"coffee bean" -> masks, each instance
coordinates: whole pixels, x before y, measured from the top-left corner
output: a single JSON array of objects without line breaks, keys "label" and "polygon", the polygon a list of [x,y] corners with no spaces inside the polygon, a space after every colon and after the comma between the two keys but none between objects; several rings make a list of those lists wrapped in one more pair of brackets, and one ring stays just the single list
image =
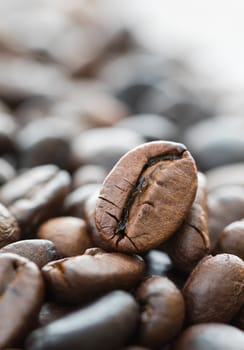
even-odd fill
[{"label": "coffee bean", "polygon": [[142,306],[141,322],[139,332],[139,338],[142,345],[150,347],[158,347],[171,341],[179,332],[183,324],[185,312],[184,300],[182,294],[174,284],[168,278],[159,276],[154,276],[145,280],[139,287],[136,293],[136,297],[138,301]]},{"label": "coffee bean", "polygon": [[43,304],[41,309],[39,313],[38,322],[39,326],[42,327],[67,315],[75,311],[77,311],[77,307],[66,305],[59,304],[51,302],[48,302]]},{"label": "coffee bean", "polygon": [[84,254],[80,256],[61,259],[50,263],[43,267],[42,271],[52,296],[57,300],[70,304],[79,304],[95,298],[103,294],[116,289],[122,289],[129,290],[137,285],[144,275],[145,265],[143,260],[137,256],[129,256],[118,253],[108,253],[98,248],[92,248],[87,250]]},{"label": "coffee bean", "polygon": [[9,212],[7,208],[0,204],[0,248],[1,248],[13,242],[17,241],[20,237],[21,232],[20,231],[18,224],[14,216]]},{"label": "coffee bean", "polygon": [[184,287],[183,292],[186,304],[186,309],[189,323],[220,322],[229,322],[239,310],[243,304],[244,300],[244,286],[243,282],[244,278],[244,261],[234,255],[228,254],[220,254],[213,257],[209,256],[203,259],[192,272],[187,281]]},{"label": "coffee bean", "polygon": [[98,300],[89,306],[57,321],[51,323],[51,324],[32,333],[27,340],[26,350],[52,350],[56,349],[65,350],[69,349],[76,350],[92,350],[96,349],[105,350],[116,350],[124,345],[131,338],[139,319],[139,308],[132,296],[125,292],[119,291],[115,291]]},{"label": "coffee bean", "polygon": [[208,196],[209,220],[209,231],[212,249],[214,249],[219,238],[223,230],[226,226],[234,221],[242,219],[244,216],[244,187],[236,185],[232,185],[228,186],[222,186],[210,192]]},{"label": "coffee bean", "polygon": [[3,186],[0,191],[0,200],[9,208],[10,212],[14,214],[20,226],[23,238],[33,235],[36,228],[44,221],[59,214],[61,210],[63,201],[68,191],[70,183],[70,177],[68,173],[64,171],[60,171],[56,166],[51,165],[47,165],[34,168],[23,173]]},{"label": "coffee bean", "polygon": [[193,269],[200,260],[210,252],[210,242],[208,228],[207,201],[207,196],[206,179],[204,175],[199,173],[198,176],[198,187],[196,197],[190,210],[182,225],[179,229],[166,243],[166,250],[172,260],[174,265],[180,270],[187,272],[193,271]]},{"label": "coffee bean", "polygon": [[10,180],[15,177],[16,173],[16,172],[13,166],[7,161],[3,158],[0,158],[0,186],[1,186]]},{"label": "coffee bean", "polygon": [[224,350],[240,350],[244,348],[244,334],[239,330],[229,325],[214,323],[195,325],[185,330],[175,343],[172,350]]},{"label": "coffee bean", "polygon": [[97,183],[99,184],[103,182],[107,172],[105,170],[103,167],[96,165],[84,165],[76,170],[73,175],[72,184],[73,189],[75,189],[88,184]]},{"label": "coffee bean", "polygon": [[195,196],[197,187],[197,176],[194,161],[190,154],[182,144],[160,141],[141,145],[122,157],[104,181],[97,203],[95,218],[97,228],[103,240],[114,249],[124,252],[143,252],[160,245],[173,235],[185,218],[191,206]]},{"label": "coffee bean", "polygon": [[60,258],[65,257],[78,255],[83,254],[86,249],[91,247],[92,245],[91,241],[88,235],[87,226],[84,220],[79,218],[71,217],[62,217],[58,218],[51,219],[44,223],[40,226],[37,232],[37,237],[42,239],[46,239],[52,241],[56,247],[57,253]]},{"label": "coffee bean", "polygon": [[216,245],[216,251],[219,253],[226,253],[233,254],[240,257],[243,261],[244,259],[244,220],[239,220],[241,221],[235,221],[230,224],[231,225],[226,226],[220,236],[218,241]]},{"label": "coffee bean", "polygon": [[4,247],[0,249],[0,253],[12,253],[17,254],[23,257],[28,259],[36,264],[40,268],[49,262],[57,259],[57,253],[56,248],[52,242],[48,240],[42,239],[31,239],[29,240],[23,240],[9,244]]},{"label": "coffee bean", "polygon": [[230,185],[239,185],[244,186],[244,180],[243,176],[244,168],[244,163],[238,163],[234,164],[226,164],[222,166],[214,168],[206,172],[207,182],[209,192],[210,192],[220,187]]},{"label": "coffee bean", "polygon": [[168,255],[165,253],[158,250],[151,250],[146,254],[145,258],[147,269],[147,275],[165,275],[172,267],[172,262]]},{"label": "coffee bean", "polygon": [[1,318],[0,321],[0,348],[15,346],[18,346],[28,333],[33,326],[42,304],[44,293],[44,289],[42,277],[40,272],[36,265],[28,260],[15,254],[5,253],[7,254],[0,254],[0,288],[1,292],[0,311]]}]

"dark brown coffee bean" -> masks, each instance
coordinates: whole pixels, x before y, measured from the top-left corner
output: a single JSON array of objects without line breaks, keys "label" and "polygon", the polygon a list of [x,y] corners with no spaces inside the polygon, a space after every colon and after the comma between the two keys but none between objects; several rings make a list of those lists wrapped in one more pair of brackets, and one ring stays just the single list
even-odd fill
[{"label": "dark brown coffee bean", "polygon": [[204,175],[199,173],[198,176],[198,188],[196,197],[190,210],[182,225],[179,229],[166,243],[166,250],[172,260],[174,265],[180,270],[187,272],[190,272],[203,257],[210,253],[210,242],[208,228],[207,199],[206,179]]},{"label": "dark brown coffee bean", "polygon": [[137,304],[132,296],[125,292],[119,291],[115,291],[105,296],[83,309],[61,319],[56,321],[45,327],[35,331],[31,334],[27,341],[26,350],[66,350],[70,349],[75,350],[92,350],[96,349],[105,350],[116,350],[127,343],[135,330],[137,324],[139,320],[139,309]]},{"label": "dark brown coffee bean", "polygon": [[234,221],[241,220],[244,216],[244,187],[235,185],[231,186],[223,186],[214,190],[209,193],[208,197],[209,219],[209,231],[212,249],[215,249],[216,244],[223,230],[226,226]]},{"label": "dark brown coffee bean", "polygon": [[92,245],[91,241],[88,235],[87,226],[84,220],[79,218],[71,217],[62,217],[58,218],[51,219],[44,223],[40,226],[37,232],[37,237],[43,239],[49,240],[53,242],[56,248],[59,258],[73,256],[83,254],[86,249],[91,247]]},{"label": "dark brown coffee bean", "polygon": [[18,224],[14,216],[9,212],[7,208],[5,208],[1,203],[0,205],[0,248],[1,248],[13,242],[17,241],[20,237],[21,232],[20,231]]},{"label": "dark brown coffee bean", "polygon": [[64,171],[60,171],[56,166],[51,165],[47,165],[34,168],[20,175],[3,186],[0,191],[0,200],[9,208],[10,212],[14,214],[20,226],[23,237],[27,237],[33,234],[35,229],[44,221],[60,213],[65,195],[66,196],[69,189],[70,181],[70,177],[68,173]]},{"label": "dark brown coffee bean", "polygon": [[107,173],[103,167],[96,165],[84,165],[76,170],[73,175],[72,183],[72,187],[75,189],[88,184],[96,183],[101,184],[106,176]]},{"label": "dark brown coffee bean", "polygon": [[1,317],[0,322],[0,348],[6,347],[17,346],[25,337],[34,324],[37,316],[42,304],[44,293],[44,289],[42,277],[40,272],[36,265],[28,260],[15,254],[5,253],[7,254],[0,254],[0,288],[1,292],[0,309],[0,313]]},{"label": "dark brown coffee bean", "polygon": [[42,271],[52,295],[55,299],[65,303],[74,304],[84,303],[88,300],[96,297],[100,295],[116,289],[122,289],[129,290],[137,285],[144,275],[145,265],[143,260],[137,256],[129,256],[118,253],[108,253],[98,248],[91,248],[86,251],[84,255],[62,259],[50,263],[43,267]]},{"label": "dark brown coffee bean", "polygon": [[203,259],[192,272],[187,281],[184,287],[183,292],[186,304],[186,309],[189,323],[220,322],[229,322],[241,307],[244,301],[244,286],[243,282],[244,278],[244,261],[234,255],[226,254],[220,254],[213,257],[209,256]]},{"label": "dark brown coffee bean", "polygon": [[38,322],[40,327],[46,326],[48,324],[61,318],[66,316],[71,313],[75,311],[77,311],[77,307],[75,307],[67,305],[57,304],[52,302],[48,302],[44,304],[43,305],[39,313]]},{"label": "dark brown coffee bean", "polygon": [[244,348],[244,335],[241,331],[236,328],[229,325],[214,323],[210,323],[206,324],[195,325],[190,327],[183,332],[175,343],[172,350],[231,350],[240,350]]},{"label": "dark brown coffee bean", "polygon": [[226,253],[233,254],[240,257],[240,258],[244,260],[244,220],[240,220],[242,221],[236,221],[225,227],[223,231],[220,236],[216,246],[216,251],[219,253]]},{"label": "dark brown coffee bean", "polygon": [[145,280],[139,287],[136,293],[136,297],[138,301],[142,306],[141,322],[139,332],[139,338],[142,345],[150,347],[158,347],[168,343],[178,334],[183,324],[185,313],[185,308],[183,296],[176,286],[168,278],[159,276],[154,276]]},{"label": "dark brown coffee bean", "polygon": [[36,264],[40,268],[49,262],[57,259],[58,257],[57,253],[56,248],[52,242],[48,240],[40,239],[32,239],[30,240],[23,240],[9,244],[4,247],[0,249],[0,253],[12,253],[17,254],[28,259]]},{"label": "dark brown coffee bean", "polygon": [[114,249],[125,252],[142,252],[158,246],[167,240],[178,228],[185,218],[191,206],[195,196],[197,187],[197,175],[194,161],[184,145],[171,142],[158,141],[141,145],[122,157],[104,181],[97,203],[95,218],[97,228],[102,238]]}]

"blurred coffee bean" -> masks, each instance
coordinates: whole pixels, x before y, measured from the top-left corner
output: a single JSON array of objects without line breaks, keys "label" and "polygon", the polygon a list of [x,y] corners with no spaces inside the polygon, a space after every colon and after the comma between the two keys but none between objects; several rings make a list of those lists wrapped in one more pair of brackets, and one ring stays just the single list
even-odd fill
[{"label": "blurred coffee bean", "polygon": [[237,327],[243,331],[244,331],[244,305],[243,305],[238,313],[235,317],[233,321],[232,319],[232,324]]},{"label": "blurred coffee bean", "polygon": [[49,289],[54,299],[66,303],[75,305],[83,303],[95,298],[103,294],[116,289],[122,289],[129,290],[137,285],[143,277],[145,269],[145,265],[143,260],[136,256],[129,256],[118,253],[108,253],[98,248],[90,248],[83,255],[79,256],[62,259],[50,263],[43,267],[42,271]]},{"label": "blurred coffee bean", "polygon": [[16,218],[20,226],[23,238],[33,235],[38,225],[50,218],[58,215],[61,211],[64,199],[68,192],[70,184],[70,177],[68,173],[60,170],[55,165],[47,165],[34,168],[25,172],[1,187],[0,194],[0,200],[6,205]]},{"label": "blurred coffee bean", "polygon": [[103,182],[107,174],[107,173],[103,167],[95,165],[88,165],[90,164],[79,167],[73,174],[72,179],[72,185],[73,189],[75,189],[85,185],[94,183],[98,183],[98,184]]},{"label": "blurred coffee bean", "polygon": [[13,242],[17,241],[20,237],[21,233],[19,227],[19,226],[14,216],[9,212],[7,208],[0,204],[0,248],[1,248]]},{"label": "blurred coffee bean", "polygon": [[73,217],[62,217],[58,218],[51,219],[41,225],[38,229],[37,233],[37,237],[42,239],[49,240],[53,242],[56,248],[57,252],[59,258],[73,256],[83,254],[86,249],[92,246],[92,244],[87,231],[87,226],[84,220],[79,218]]},{"label": "blurred coffee bean", "polygon": [[27,339],[26,346],[26,350],[53,350],[55,349],[66,350],[70,349],[75,350],[92,350],[96,349],[107,350],[116,350],[127,343],[135,331],[139,318],[139,308],[133,297],[127,293],[122,291],[115,291],[101,298],[87,307],[82,309],[56,321],[47,326],[34,331]]},{"label": "blurred coffee bean", "polygon": [[224,229],[220,236],[216,245],[216,251],[219,253],[226,253],[233,254],[239,257],[244,260],[244,220],[240,220],[242,221],[235,221],[230,224],[224,228]]},{"label": "blurred coffee bean", "polygon": [[63,207],[63,211],[64,215],[66,215],[81,218],[85,218],[84,210],[84,206],[86,201],[93,193],[98,193],[96,192],[100,191],[101,186],[100,184],[92,183],[93,184],[88,184],[78,188],[68,194],[64,201]]},{"label": "blurred coffee bean", "polygon": [[225,226],[226,226],[234,221],[242,219],[244,216],[244,187],[242,186],[227,185],[217,188],[209,193],[208,198],[209,220],[209,231],[212,249],[214,249],[219,237]]},{"label": "blurred coffee bean", "polygon": [[116,126],[134,131],[141,135],[146,141],[166,140],[177,141],[178,139],[178,132],[177,127],[173,123],[162,116],[151,114],[140,114],[134,115],[125,118],[115,125]]},{"label": "blurred coffee bean", "polygon": [[5,55],[0,55],[0,69],[1,73],[0,82],[0,98],[5,102],[11,106],[15,106],[32,96],[45,96],[49,97],[59,96],[65,92],[69,85],[64,74],[54,65],[47,65],[30,59]]},{"label": "blurred coffee bean", "polygon": [[229,322],[240,309],[244,301],[244,286],[243,282],[244,276],[244,264],[243,260],[234,255],[228,254],[220,254],[213,257],[209,256],[203,259],[192,272],[187,281],[184,287],[183,292],[186,304],[187,319],[190,323],[221,322],[225,323]]},{"label": "blurred coffee bean", "polygon": [[18,126],[12,115],[2,112],[0,112],[0,155],[3,155],[7,153],[11,153],[16,151],[16,147],[15,138]]},{"label": "blurred coffee bean", "polygon": [[188,146],[192,153],[200,170],[204,171],[226,164],[235,163],[244,161],[244,143],[242,130],[244,126],[243,117],[224,117],[216,117],[206,121],[199,122],[199,123],[188,128],[185,134],[184,143]]},{"label": "blurred coffee bean", "polygon": [[230,350],[240,350],[244,348],[244,333],[232,326],[219,323],[207,323],[205,324],[195,325],[188,328],[181,334],[174,344],[172,350],[223,350],[221,349]]},{"label": "blurred coffee bean", "polygon": [[172,267],[172,262],[168,255],[164,252],[162,252],[158,250],[152,249],[145,255],[145,259],[147,270],[147,275],[165,275],[168,270]]},{"label": "blurred coffee bean", "polygon": [[46,164],[54,164],[62,168],[67,169],[69,166],[69,159],[70,153],[69,138],[70,138],[77,133],[71,129],[75,130],[76,126],[68,123],[59,122],[54,118],[47,118],[43,120],[37,120],[30,123],[19,132],[18,137],[18,147],[20,154],[20,166],[24,168],[29,168]]},{"label": "blurred coffee bean", "polygon": [[76,138],[72,144],[72,158],[74,169],[84,164],[94,164],[102,166],[109,170],[113,167],[114,164],[118,161],[120,157],[133,148],[144,142],[144,139],[136,133],[132,131],[119,128],[99,128],[95,129],[92,129],[85,131],[77,138]]},{"label": "blurred coffee bean", "polygon": [[207,189],[206,178],[202,173],[198,173],[198,187],[195,199],[191,208],[181,227],[166,243],[165,248],[173,262],[174,266],[183,271],[188,272],[192,271],[193,269],[200,260],[210,252],[210,242],[208,228],[207,198]]},{"label": "blurred coffee bean", "polygon": [[30,240],[22,240],[7,245],[0,250],[0,254],[3,253],[12,253],[17,254],[23,257],[28,259],[36,264],[40,269],[46,264],[51,261],[56,260],[58,257],[57,253],[56,248],[52,242],[48,240],[42,239],[32,239]]},{"label": "blurred coffee bean", "polygon": [[182,294],[174,284],[168,278],[159,276],[153,276],[142,282],[136,292],[136,297],[138,301],[142,306],[141,321],[139,331],[139,338],[142,345],[155,348],[168,343],[178,334],[183,324],[185,312],[184,300]]},{"label": "blurred coffee bean", "polygon": [[210,192],[221,186],[233,185],[244,186],[244,179],[243,175],[244,171],[244,163],[238,163],[234,164],[226,164],[222,166],[214,168],[206,172],[208,191]]},{"label": "blurred coffee bean", "polygon": [[157,141],[141,145],[123,156],[105,179],[96,204],[95,221],[97,229],[105,243],[114,250],[129,253],[145,252],[160,245],[170,238],[183,222],[193,202],[197,187],[197,174],[194,160],[184,145],[178,143],[163,141]]},{"label": "blurred coffee bean", "polygon": [[7,182],[15,177],[16,173],[16,172],[13,166],[8,161],[3,158],[0,158],[0,186],[1,186]]},{"label": "blurred coffee bean", "polygon": [[17,346],[21,344],[25,337],[35,324],[36,318],[41,307],[44,295],[44,287],[42,277],[40,272],[36,265],[28,260],[15,254],[5,253],[7,254],[0,254],[0,285],[1,291],[0,312],[1,316],[0,339],[0,348],[15,346]]},{"label": "blurred coffee bean", "polygon": [[43,327],[61,318],[66,316],[71,313],[75,311],[77,311],[77,307],[59,304],[51,302],[47,302],[42,305],[41,311],[40,309],[38,320],[39,327]]}]

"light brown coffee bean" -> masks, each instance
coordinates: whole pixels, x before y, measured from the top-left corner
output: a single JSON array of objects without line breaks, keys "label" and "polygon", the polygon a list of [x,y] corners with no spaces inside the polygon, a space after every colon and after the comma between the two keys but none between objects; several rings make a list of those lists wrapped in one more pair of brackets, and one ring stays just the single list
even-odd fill
[{"label": "light brown coffee bean", "polygon": [[97,228],[102,238],[114,249],[124,252],[141,252],[146,251],[163,243],[179,228],[186,216],[193,202],[197,187],[197,174],[194,161],[184,145],[171,142],[159,141],[144,144],[132,150],[121,158],[104,181],[97,203],[95,218]]}]

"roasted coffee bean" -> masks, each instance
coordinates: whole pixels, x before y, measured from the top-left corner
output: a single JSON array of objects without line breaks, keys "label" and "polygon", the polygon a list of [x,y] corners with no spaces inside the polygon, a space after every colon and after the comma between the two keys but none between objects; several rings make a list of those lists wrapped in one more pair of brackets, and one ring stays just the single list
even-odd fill
[{"label": "roasted coffee bean", "polygon": [[244,336],[243,332],[229,325],[214,323],[210,323],[206,324],[195,325],[190,327],[183,332],[173,346],[172,350],[224,350],[240,350],[244,348]]},{"label": "roasted coffee bean", "polygon": [[216,246],[216,251],[219,253],[229,253],[238,256],[244,260],[244,220],[239,220],[241,221],[236,221],[225,227],[223,231],[220,236]]},{"label": "roasted coffee bean", "polygon": [[40,272],[36,265],[28,260],[15,254],[5,253],[7,254],[0,254],[0,287],[1,291],[0,312],[1,317],[0,322],[0,348],[15,346],[19,345],[34,325],[43,300],[44,292],[43,280]]},{"label": "roasted coffee bean", "polygon": [[213,257],[209,256],[203,259],[192,272],[187,281],[184,287],[183,292],[186,304],[186,308],[188,320],[191,323],[218,322],[229,322],[239,310],[243,304],[244,300],[244,286],[243,282],[244,278],[244,263],[242,259],[230,254],[220,254]]},{"label": "roasted coffee bean", "polygon": [[145,267],[144,261],[139,256],[129,256],[118,253],[108,253],[98,248],[90,248],[83,255],[75,257],[61,259],[50,263],[43,267],[42,271],[53,298],[62,302],[73,304],[83,303],[100,295],[116,289],[120,289],[129,290],[137,285],[144,275]]},{"label": "roasted coffee bean", "polygon": [[9,113],[0,112],[0,155],[3,155],[7,153],[11,153],[16,152],[17,146],[16,148],[15,138],[18,126],[12,115],[8,114]]},{"label": "roasted coffee bean", "polygon": [[88,184],[78,188],[72,192],[65,198],[63,206],[63,211],[64,215],[67,215],[76,217],[80,218],[84,218],[84,205],[86,200],[95,192],[100,191],[101,185],[99,184]]},{"label": "roasted coffee bean", "polygon": [[199,173],[198,176],[198,187],[196,197],[190,210],[182,225],[179,229],[166,243],[166,250],[172,260],[174,265],[180,270],[187,272],[193,271],[192,270],[200,260],[210,252],[210,242],[208,228],[207,199],[206,179],[204,175]]},{"label": "roasted coffee bean", "polygon": [[222,166],[215,168],[212,169],[207,172],[206,171],[207,180],[207,184],[209,192],[210,192],[220,187],[230,185],[239,185],[244,186],[244,180],[243,176],[244,170],[244,163],[237,163],[235,164],[226,164]]},{"label": "roasted coffee bean", "polygon": [[33,239],[29,240],[23,240],[9,244],[4,247],[0,249],[0,253],[12,253],[17,254],[23,257],[28,259],[36,264],[40,268],[49,262],[57,259],[58,257],[57,253],[56,248],[52,242],[48,240],[42,239]]},{"label": "roasted coffee bean", "polygon": [[23,238],[33,235],[36,228],[44,221],[59,214],[63,204],[64,197],[66,196],[69,189],[70,181],[70,177],[68,173],[64,171],[60,171],[55,165],[47,165],[34,168],[23,173],[3,186],[0,191],[0,200],[9,208],[10,212],[14,214],[20,226]]},{"label": "roasted coffee bean", "polygon": [[229,224],[237,220],[241,220],[244,216],[244,186],[231,185],[229,186],[223,186],[216,189],[209,193],[208,197],[209,219],[209,232],[211,243],[212,250],[214,249],[219,238],[224,228]]},{"label": "roasted coffee bean", "polygon": [[66,350],[70,349],[75,350],[92,350],[96,349],[107,350],[116,350],[126,344],[134,332],[139,319],[139,308],[132,296],[125,292],[121,291],[115,291],[98,300],[89,306],[57,321],[53,322],[49,325],[33,332],[27,340],[26,350]]},{"label": "roasted coffee bean", "polygon": [[82,165],[87,164],[93,164],[101,166],[110,171],[116,162],[127,152],[145,141],[140,135],[133,131],[127,130],[120,128],[98,128],[96,129],[91,129],[84,132],[77,138],[73,141],[72,146],[72,153],[73,167],[76,168]]},{"label": "roasted coffee bean", "polygon": [[103,167],[96,165],[84,165],[76,170],[73,175],[72,183],[72,187],[75,189],[88,184],[98,183],[99,184],[103,182],[105,177],[107,173]]},{"label": "roasted coffee bean", "polygon": [[59,304],[51,302],[46,302],[48,303],[44,303],[39,313],[38,322],[39,326],[42,327],[67,315],[75,311],[77,311],[77,307],[66,305]]},{"label": "roasted coffee bean", "polygon": [[65,257],[73,256],[83,254],[86,249],[91,247],[92,245],[91,241],[88,235],[87,226],[84,220],[79,218],[71,217],[62,217],[58,218],[51,219],[44,223],[40,226],[37,232],[37,237],[42,239],[46,239],[52,241],[56,247],[57,253],[60,258]]},{"label": "roasted coffee bean", "polygon": [[176,286],[168,278],[159,276],[154,276],[145,280],[139,287],[136,293],[136,297],[138,301],[142,306],[141,322],[139,330],[139,339],[142,345],[155,348],[168,343],[178,334],[183,324],[185,313],[185,308],[183,296]]},{"label": "roasted coffee bean", "polygon": [[17,241],[20,237],[21,232],[20,231],[18,224],[14,216],[9,212],[7,208],[0,204],[0,248],[1,248],[13,242]]},{"label": "roasted coffee bean", "polygon": [[127,153],[116,165],[104,181],[97,203],[95,218],[97,228],[103,240],[114,249],[124,252],[143,252],[160,245],[172,236],[182,223],[186,216],[191,206],[195,196],[197,187],[197,175],[194,161],[184,145],[171,142],[154,142],[144,144]]}]

